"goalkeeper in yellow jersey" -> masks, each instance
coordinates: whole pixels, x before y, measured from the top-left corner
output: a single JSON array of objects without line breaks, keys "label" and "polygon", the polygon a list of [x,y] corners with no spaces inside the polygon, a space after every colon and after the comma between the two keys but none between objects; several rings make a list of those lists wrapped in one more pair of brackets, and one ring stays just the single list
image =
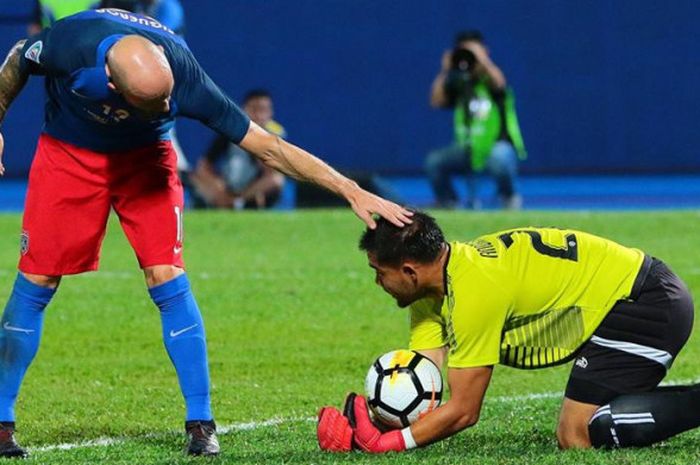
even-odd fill
[{"label": "goalkeeper in yellow jersey", "polygon": [[500,364],[523,369],[538,369],[575,360],[566,389],[556,433],[561,448],[646,446],[700,425],[700,386],[664,388],[657,387],[690,335],[694,314],[693,301],[685,284],[661,261],[636,250],[584,232],[564,229],[525,227],[488,234],[470,242],[447,242],[433,217],[415,211],[412,224],[400,229],[381,219],[376,229],[365,230],[359,247],[368,254],[369,265],[376,273],[376,283],[395,298],[399,307],[410,307],[410,347],[442,366],[446,363],[451,400],[409,427],[382,433],[369,420],[365,398],[356,394],[349,396],[344,414],[333,408],[322,409],[319,419],[318,438],[322,449],[340,451],[355,447],[368,452],[398,451],[423,446],[447,437],[477,423],[494,364]]}]

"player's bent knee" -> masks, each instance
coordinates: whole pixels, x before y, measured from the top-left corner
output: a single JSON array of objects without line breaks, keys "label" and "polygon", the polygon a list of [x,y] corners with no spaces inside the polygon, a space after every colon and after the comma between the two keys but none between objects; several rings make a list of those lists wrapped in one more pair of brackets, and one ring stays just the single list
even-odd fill
[{"label": "player's bent knee", "polygon": [[569,425],[565,425],[560,423],[556,432],[557,441],[560,449],[585,448],[591,448],[591,443],[586,430],[585,426]]},{"label": "player's bent knee", "polygon": [[184,273],[184,269],[171,265],[155,265],[143,269],[147,285],[150,288],[167,282],[179,276]]},{"label": "player's bent knee", "polygon": [[60,282],[62,276],[56,276],[38,275],[26,273],[21,273],[25,278],[32,283],[38,286],[52,289],[56,289]]}]

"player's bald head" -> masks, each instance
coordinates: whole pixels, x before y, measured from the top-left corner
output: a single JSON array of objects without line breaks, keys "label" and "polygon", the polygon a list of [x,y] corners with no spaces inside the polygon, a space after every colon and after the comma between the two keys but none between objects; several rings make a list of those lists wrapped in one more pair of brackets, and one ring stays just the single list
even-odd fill
[{"label": "player's bald head", "polygon": [[107,55],[107,67],[112,81],[117,91],[123,94],[126,100],[131,104],[145,111],[155,113],[169,111],[169,99],[174,87],[174,81],[173,74],[163,49],[147,39],[137,35],[127,35],[118,41],[109,51]]}]

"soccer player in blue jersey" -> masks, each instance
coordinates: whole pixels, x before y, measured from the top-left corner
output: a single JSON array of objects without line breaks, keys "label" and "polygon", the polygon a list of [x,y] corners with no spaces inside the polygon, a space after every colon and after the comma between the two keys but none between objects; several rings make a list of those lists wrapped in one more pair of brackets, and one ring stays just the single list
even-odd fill
[{"label": "soccer player in blue jersey", "polygon": [[317,184],[347,199],[355,213],[371,227],[375,227],[374,212],[399,226],[410,221],[411,212],[363,190],[316,157],[255,125],[207,76],[182,39],[154,19],[118,10],[103,9],[80,13],[63,19],[30,39],[18,41],[0,68],[0,122],[31,74],[45,75],[48,96],[44,126],[31,170],[22,228],[19,271],[0,323],[0,456],[26,456],[26,452],[14,439],[15,416],[14,407],[22,379],[39,346],[44,310],[53,296],[63,275],[95,270],[110,208],[114,209],[143,270],[151,298],[160,310],[165,347],[175,368],[186,405],[186,431],[189,437],[188,452],[195,455],[214,455],[220,452],[210,405],[210,389],[204,325],[183,267],[183,193],[176,171],[175,153],[168,135],[176,116],[196,118],[262,160],[266,165],[295,178]]}]

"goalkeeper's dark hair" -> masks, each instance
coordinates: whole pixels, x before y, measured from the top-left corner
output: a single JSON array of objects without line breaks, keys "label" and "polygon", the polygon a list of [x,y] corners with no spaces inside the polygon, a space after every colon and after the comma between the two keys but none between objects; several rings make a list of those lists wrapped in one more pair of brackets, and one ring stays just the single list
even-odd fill
[{"label": "goalkeeper's dark hair", "polygon": [[421,263],[429,263],[435,261],[439,256],[445,242],[443,233],[433,217],[420,211],[413,210],[412,223],[401,227],[397,227],[385,219],[381,218],[377,220],[377,225],[375,229],[366,229],[361,238],[359,244],[360,249],[374,255],[379,263],[384,265],[397,266],[407,260],[411,260]]}]

